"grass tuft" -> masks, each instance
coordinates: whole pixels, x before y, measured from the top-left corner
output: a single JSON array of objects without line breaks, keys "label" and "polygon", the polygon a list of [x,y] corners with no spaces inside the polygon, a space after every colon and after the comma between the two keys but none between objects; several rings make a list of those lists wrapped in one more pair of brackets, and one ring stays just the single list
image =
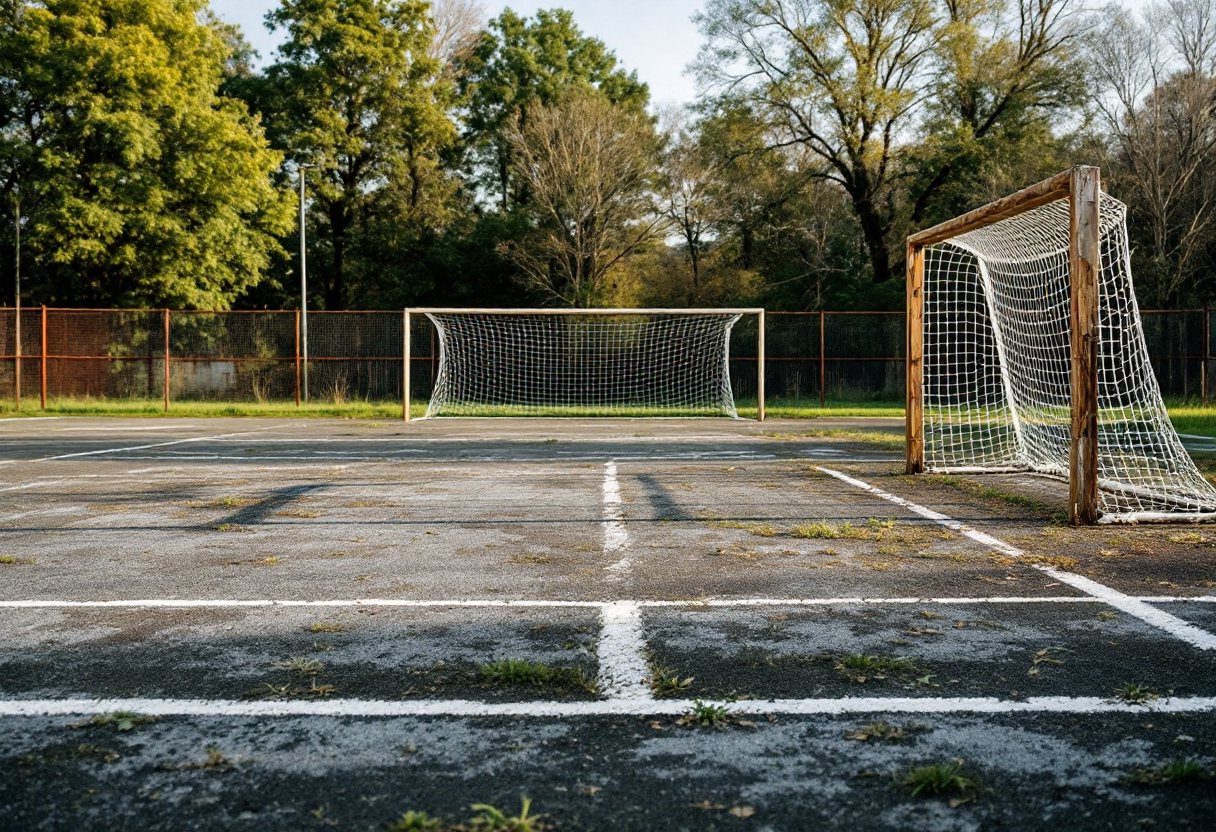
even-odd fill
[{"label": "grass tuft", "polygon": [[[978,787],[978,781],[965,772],[962,759],[947,763],[938,763],[914,767],[897,777],[897,783],[914,797],[955,796],[966,798],[975,792]],[[953,800],[952,805],[958,805]]]},{"label": "grass tuft", "polygon": [[1115,690],[1115,700],[1131,705],[1143,705],[1157,700],[1160,694],[1155,688],[1141,683],[1125,682]]},{"label": "grass tuft", "polygon": [[727,706],[702,701],[698,699],[694,701],[693,706],[677,720],[677,724],[690,727],[701,727],[717,729],[722,728],[735,721],[734,715]]},{"label": "grass tuft", "polygon": [[316,659],[309,657],[295,657],[284,661],[272,662],[271,667],[282,670],[286,670],[301,675],[315,675],[322,672],[325,667],[324,663]]},{"label": "grass tuft", "polygon": [[470,808],[479,814],[470,820],[468,827],[472,830],[491,832],[540,832],[547,827],[536,817],[530,817],[531,799],[521,795],[521,809],[518,815],[510,816],[492,805],[486,804],[475,804]]},{"label": "grass tuft", "polygon": [[433,818],[424,812],[406,811],[399,820],[387,826],[387,832],[444,832],[444,825],[440,820]]},{"label": "grass tuft", "polygon": [[1183,785],[1212,780],[1216,773],[1198,761],[1188,758],[1180,758],[1152,767],[1139,768],[1131,772],[1123,778],[1125,782],[1137,785],[1156,786]]},{"label": "grass tuft", "polygon": [[835,668],[838,674],[852,682],[863,684],[869,681],[884,681],[890,679],[903,680],[914,676],[921,668],[917,661],[911,658],[878,656],[863,654],[850,654],[836,659]]},{"label": "grass tuft", "polygon": [[913,733],[924,729],[924,726],[914,723],[907,726],[902,726],[882,721],[874,721],[852,731],[847,731],[844,735],[846,739],[862,742],[876,741],[881,742],[899,742],[905,740]]},{"label": "grass tuft", "polygon": [[125,732],[130,731],[140,726],[152,724],[157,722],[157,717],[149,715],[143,715],[130,711],[116,711],[116,712],[94,715],[85,723],[73,727],[102,727],[113,726],[118,732]]},{"label": "grass tuft", "polygon": [[559,688],[579,690],[594,694],[598,692],[598,683],[581,668],[575,667],[556,667],[527,659],[505,658],[480,665],[477,672],[484,683],[499,686],[522,686],[542,688]]},{"label": "grass tuft", "polygon": [[686,677],[682,678],[672,670],[659,664],[652,664],[652,673],[648,683],[654,697],[659,699],[668,698],[674,698],[688,691],[694,682],[694,677]]}]

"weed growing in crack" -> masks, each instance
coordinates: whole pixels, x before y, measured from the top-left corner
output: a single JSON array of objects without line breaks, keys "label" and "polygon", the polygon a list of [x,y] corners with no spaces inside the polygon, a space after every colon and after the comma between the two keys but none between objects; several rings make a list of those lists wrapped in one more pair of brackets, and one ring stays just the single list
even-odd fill
[{"label": "weed growing in crack", "polygon": [[906,680],[912,677],[922,669],[916,660],[910,658],[877,656],[864,654],[850,654],[837,659],[834,666],[838,674],[850,681],[861,684],[871,681]]},{"label": "weed growing in crack", "polygon": [[854,730],[845,732],[846,739],[862,742],[876,741],[881,742],[899,742],[909,738],[912,734],[925,730],[926,726],[916,723],[911,723],[905,727],[883,721],[874,721]]},{"label": "weed growing in crack", "polygon": [[445,826],[440,820],[433,818],[424,812],[406,811],[399,820],[386,826],[387,832],[444,832]]},{"label": "weed growing in crack", "polygon": [[525,686],[541,688],[559,688],[580,690],[593,694],[598,693],[598,683],[581,668],[573,667],[556,667],[527,659],[505,658],[479,665],[478,674],[483,683],[501,686]]},{"label": "weed growing in crack", "polygon": [[1036,677],[1040,676],[1042,671],[1041,669],[1046,666],[1060,666],[1064,664],[1064,660],[1058,657],[1074,652],[1063,647],[1049,647],[1040,650],[1035,653],[1032,659],[1032,665],[1028,672],[1029,676]]},{"label": "weed growing in crack", "polygon": [[695,680],[693,676],[682,678],[672,670],[660,664],[652,662],[651,667],[652,672],[648,683],[654,697],[659,699],[668,698],[674,698],[688,691]]},{"label": "weed growing in crack", "polygon": [[130,711],[117,711],[112,713],[96,714],[85,722],[74,724],[72,728],[98,728],[111,726],[120,732],[131,731],[137,727],[157,723],[157,716],[143,715]]},{"label": "weed growing in crack", "polygon": [[1121,685],[1115,690],[1114,699],[1129,705],[1145,705],[1158,699],[1160,695],[1156,689],[1146,684],[1127,682]]},{"label": "weed growing in crack", "polygon": [[897,776],[897,784],[904,789],[913,797],[955,796],[950,805],[957,806],[969,799],[978,788],[978,781],[964,770],[962,759],[947,763],[937,763],[914,767]]},{"label": "weed growing in crack", "polygon": [[315,675],[323,671],[325,667],[324,663],[316,659],[309,657],[295,657],[288,660],[275,662],[271,662],[271,667],[282,670],[286,670],[301,675]]},{"label": "weed growing in crack", "polygon": [[677,725],[688,727],[699,727],[717,729],[723,728],[729,725],[736,725],[746,727],[756,727],[754,722],[739,719],[737,715],[728,707],[724,704],[717,704],[696,699],[691,708],[682,715],[677,721]]},{"label": "weed growing in crack", "polygon": [[1180,758],[1152,767],[1139,768],[1126,775],[1123,779],[1125,783],[1150,786],[1165,786],[1191,784],[1210,780],[1216,777],[1216,772],[1199,762],[1189,758]]},{"label": "weed growing in crack", "polygon": [[470,808],[479,814],[469,821],[469,829],[476,830],[511,832],[540,832],[547,827],[539,821],[539,817],[530,816],[531,799],[521,795],[521,809],[518,815],[509,816],[492,805],[486,804],[475,804]]},{"label": "weed growing in crack", "polygon": [[354,629],[354,625],[325,622],[318,622],[311,625],[306,629],[313,633],[335,633],[346,632]]}]

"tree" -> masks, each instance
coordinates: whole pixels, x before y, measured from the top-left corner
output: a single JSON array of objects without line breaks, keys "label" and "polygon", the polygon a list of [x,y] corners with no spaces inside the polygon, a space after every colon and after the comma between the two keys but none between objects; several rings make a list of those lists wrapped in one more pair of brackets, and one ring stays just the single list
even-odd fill
[{"label": "tree", "polygon": [[216,94],[230,55],[220,32],[200,21],[203,0],[4,0],[0,5],[0,185],[5,195],[19,194],[26,225],[22,263],[33,298],[47,303],[224,308],[241,292],[261,280],[290,220],[290,202],[271,185],[269,175],[281,158],[268,148],[259,125],[242,104]]},{"label": "tree", "polygon": [[666,146],[662,154],[660,189],[660,209],[672,229],[681,237],[689,270],[689,279],[683,299],[689,306],[700,305],[704,287],[704,257],[708,253],[710,240],[726,218],[725,202],[716,191],[724,172],[720,160],[713,157],[702,144],[694,126],[689,124],[685,113],[681,111],[670,116]]},{"label": "tree", "polygon": [[472,155],[471,163],[480,169],[480,183],[504,211],[525,200],[516,183],[508,131],[517,119],[524,118],[533,105],[554,106],[571,89],[597,89],[610,102],[642,114],[648,99],[648,88],[633,74],[617,68],[616,56],[598,39],[585,37],[574,23],[571,13],[560,9],[539,11],[532,22],[507,9],[490,23],[479,44],[461,64],[461,90],[466,103],[465,138]]},{"label": "tree", "polygon": [[944,220],[1040,180],[1068,166],[1073,148],[1055,135],[1058,126],[1076,127],[1084,116],[1089,90],[1081,40],[1090,27],[1089,18],[1076,8],[1076,0],[950,0],[944,4],[935,53],[934,75],[930,83],[918,145],[909,151],[909,222],[913,228]]},{"label": "tree", "polygon": [[[1063,11],[1071,0],[948,0],[942,15],[933,0],[710,0],[698,21],[708,41],[697,64],[701,80],[721,95],[751,105],[779,131],[774,145],[801,145],[823,162],[818,176],[834,182],[848,195],[865,244],[873,279],[880,283],[901,272],[902,240],[908,223],[924,217],[931,199],[958,173],[959,161],[972,153],[968,141],[990,135],[1013,118],[1055,108],[1065,76],[1060,67],[1072,38],[1072,20]],[[932,136],[946,123],[959,139],[922,158],[919,166],[910,166],[906,157],[910,138],[923,129]],[[917,180],[908,210],[909,179]]]},{"label": "tree", "polygon": [[[432,231],[448,221],[455,184],[443,166],[441,155],[456,139],[456,129],[450,115],[454,92],[435,49],[436,30],[423,0],[286,0],[267,16],[268,26],[286,29],[286,39],[261,82],[250,87],[249,97],[266,116],[270,138],[293,159],[318,167],[310,177],[310,240],[320,257],[314,270],[326,309],[345,309],[354,289],[369,298],[383,288],[375,282],[389,256],[383,243]],[[393,225],[392,234],[385,236],[383,223]],[[351,274],[364,282],[352,287]]]},{"label": "tree", "polygon": [[504,244],[505,251],[520,267],[525,285],[544,299],[573,307],[596,306],[607,296],[610,271],[657,233],[661,220],[654,214],[650,192],[655,170],[657,142],[651,122],[644,116],[613,104],[599,92],[573,89],[551,106],[536,104],[511,122],[507,134],[520,176],[528,188],[533,230],[521,240]]},{"label": "tree", "polygon": [[1121,10],[1112,10],[1109,22],[1094,39],[1094,66],[1102,96],[1098,107],[1109,137],[1111,162],[1106,171],[1111,187],[1130,204],[1135,276],[1158,306],[1196,300],[1204,282],[1211,286],[1210,273],[1216,257],[1216,21],[1207,0],[1171,0],[1154,8],[1142,24]]}]

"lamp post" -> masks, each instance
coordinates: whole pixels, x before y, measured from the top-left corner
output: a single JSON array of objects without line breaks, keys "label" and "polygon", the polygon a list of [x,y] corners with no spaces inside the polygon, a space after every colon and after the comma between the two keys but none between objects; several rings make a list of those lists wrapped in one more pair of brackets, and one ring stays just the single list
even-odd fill
[{"label": "lamp post", "polygon": [[303,374],[302,381],[302,394],[304,403],[308,403],[309,399],[308,382],[308,349],[307,304],[306,251],[305,202],[305,171],[316,166],[308,163],[297,163],[299,182],[299,233],[300,245],[299,260],[301,287],[301,329],[302,365]]},{"label": "lamp post", "polygon": [[15,390],[15,407],[19,412],[21,401],[21,361],[22,357],[21,330],[21,221],[20,198],[14,195],[15,218],[15,330],[14,374]]}]

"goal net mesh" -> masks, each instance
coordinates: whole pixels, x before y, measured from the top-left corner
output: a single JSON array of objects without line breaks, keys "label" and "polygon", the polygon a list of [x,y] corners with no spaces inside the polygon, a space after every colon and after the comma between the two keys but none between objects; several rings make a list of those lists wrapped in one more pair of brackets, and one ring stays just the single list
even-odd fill
[{"label": "goal net mesh", "polygon": [[[925,249],[923,388],[926,469],[940,472],[1026,470],[1068,479],[1071,438],[1070,253],[1069,204],[1066,198],[963,234]],[[1103,193],[1100,205],[1101,267],[1099,279],[1098,458],[1099,508],[1104,522],[1159,519],[1216,512],[1216,494],[1186,453],[1167,415],[1150,363],[1131,279],[1124,205]]]},{"label": "goal net mesh", "polygon": [[505,314],[488,312],[426,313],[438,332],[441,360],[426,416],[511,415],[674,415],[689,416],[716,415],[737,416],[729,373],[730,333],[739,313]]}]

